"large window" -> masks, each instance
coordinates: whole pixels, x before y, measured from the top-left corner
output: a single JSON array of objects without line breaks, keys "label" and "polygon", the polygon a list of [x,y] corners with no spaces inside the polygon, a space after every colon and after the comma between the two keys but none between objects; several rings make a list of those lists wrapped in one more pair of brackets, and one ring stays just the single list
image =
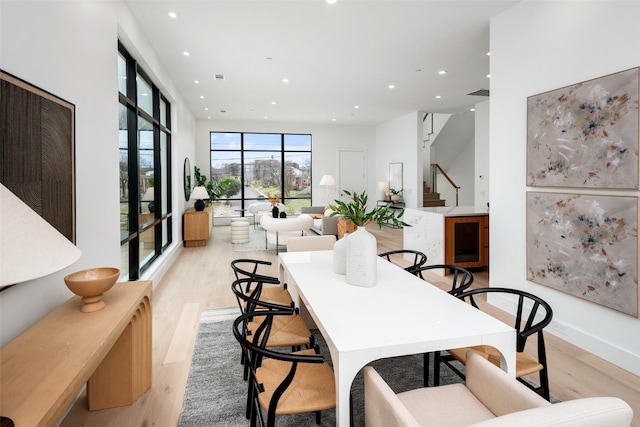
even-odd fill
[{"label": "large window", "polygon": [[121,266],[122,276],[135,281],[140,275],[162,252],[172,242],[170,176],[170,105],[160,92],[120,43],[119,45],[118,64],[120,179],[120,220]]},{"label": "large window", "polygon": [[211,163],[210,179],[227,190],[220,199],[214,202],[214,216],[239,216],[250,204],[275,198],[285,204],[287,213],[291,214],[299,212],[301,206],[309,206],[311,202],[311,135],[304,134],[237,133],[229,132],[211,132],[210,137]]}]

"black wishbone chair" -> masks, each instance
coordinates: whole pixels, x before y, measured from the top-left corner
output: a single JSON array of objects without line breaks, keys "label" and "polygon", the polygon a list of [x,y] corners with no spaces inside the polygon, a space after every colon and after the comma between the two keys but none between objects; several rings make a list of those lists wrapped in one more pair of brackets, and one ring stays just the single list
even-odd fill
[{"label": "black wishbone chair", "polygon": [[[259,266],[269,266],[273,264],[269,261],[250,259],[236,259],[231,262],[231,266],[234,272],[236,279],[247,278],[254,280],[245,284],[249,287],[254,281],[260,284],[261,288],[264,284],[268,284],[260,292],[260,299],[266,301],[284,305],[288,305],[292,304],[292,298],[287,289],[286,283],[281,285],[279,279],[275,277],[265,275],[258,273]],[[244,293],[249,292],[248,288]]]},{"label": "black wishbone chair", "polygon": [[[285,353],[267,348],[267,344],[275,327],[276,319],[290,317],[293,310],[289,308],[285,310],[273,309],[256,312],[249,312],[241,315],[233,322],[233,334],[241,347],[249,369],[249,376],[246,415],[253,427],[259,422],[261,426],[274,427],[276,415],[315,412],[317,425],[321,422],[320,411],[336,407],[336,394],[334,372],[315,348],[293,353]],[[253,322],[260,317],[262,322],[251,336],[245,335],[246,324]],[[266,423],[262,412],[266,411]]]},{"label": "black wishbone chair", "polygon": [[[546,399],[550,399],[546,353],[543,330],[551,321],[553,316],[552,310],[548,303],[536,296],[522,290],[506,288],[478,288],[457,295],[458,299],[467,300],[475,307],[479,309],[474,297],[491,293],[517,296],[517,306],[515,310],[513,327],[516,331],[516,377],[519,381],[539,394]],[[496,365],[500,367],[500,354],[495,348],[485,345],[475,346],[448,350],[449,355],[445,355],[440,352],[435,352],[434,369],[434,386],[439,385],[440,363],[445,364],[460,377],[464,378],[464,374],[451,363],[455,360],[465,364],[467,351],[474,350]],[[524,351],[527,338],[535,333],[537,337],[537,358]],[[521,378],[538,372],[539,377],[539,385],[535,385]]]},{"label": "black wishbone chair", "polygon": [[418,270],[422,266],[427,262],[427,256],[423,253],[419,251],[415,250],[407,249],[403,249],[399,250],[394,250],[378,254],[379,257],[384,258],[389,262],[393,262],[392,255],[399,255],[403,257],[408,254],[413,256],[413,264],[403,268],[407,271],[417,276],[422,277]]},{"label": "black wishbone chair", "polygon": [[[250,312],[259,313],[264,313],[272,310],[287,311],[290,315],[277,317],[272,323],[269,336],[265,343],[266,347],[291,347],[291,351],[298,351],[304,346],[311,349],[315,344],[315,339],[304,320],[293,305],[282,305],[261,300],[260,291],[265,289],[254,279],[242,278],[233,282],[232,290],[236,296],[242,314]],[[262,315],[246,322],[244,332],[247,337],[253,336],[263,320]],[[245,364],[245,380],[248,373],[248,367],[243,356],[240,361]]]},{"label": "black wishbone chair", "polygon": [[[447,277],[451,276],[451,287],[447,292],[452,295],[455,296],[461,293],[470,287],[474,281],[474,276],[469,270],[455,265],[443,264],[433,264],[435,265],[421,266],[416,271],[418,276],[423,278],[422,272],[435,269],[445,269],[445,272],[448,272]],[[423,362],[424,369],[423,372],[423,383],[426,388],[429,383],[429,375],[430,353],[424,353]]]},{"label": "black wishbone chair", "polygon": [[455,296],[467,290],[474,282],[474,276],[469,270],[455,265],[443,264],[422,266],[416,269],[417,275],[422,276],[421,272],[436,269],[444,269],[449,273],[445,276],[451,278],[451,287],[447,292]]}]

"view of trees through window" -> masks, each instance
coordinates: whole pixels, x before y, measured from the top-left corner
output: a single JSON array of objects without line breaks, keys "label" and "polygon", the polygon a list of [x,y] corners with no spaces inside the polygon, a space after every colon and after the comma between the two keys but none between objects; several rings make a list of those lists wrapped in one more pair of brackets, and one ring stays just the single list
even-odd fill
[{"label": "view of trees through window", "polygon": [[294,214],[299,212],[301,206],[309,206],[311,202],[311,135],[305,134],[240,133],[224,132],[211,132],[210,137],[211,161],[210,179],[218,195],[213,204],[215,216],[238,216],[253,203],[269,201],[283,203],[286,207],[286,214]]}]

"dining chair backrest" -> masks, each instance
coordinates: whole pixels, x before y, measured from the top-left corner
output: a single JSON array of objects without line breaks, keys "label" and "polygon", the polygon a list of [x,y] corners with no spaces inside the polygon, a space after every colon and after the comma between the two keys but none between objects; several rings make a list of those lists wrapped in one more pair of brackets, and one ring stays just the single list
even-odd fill
[{"label": "dining chair backrest", "polygon": [[289,237],[287,240],[287,252],[309,251],[332,250],[336,240],[336,236],[332,235],[324,235],[320,236],[307,236]]},{"label": "dining chair backrest", "polygon": [[407,271],[415,275],[419,275],[418,271],[420,267],[424,265],[427,261],[427,256],[423,253],[419,251],[415,250],[407,249],[402,249],[398,250],[393,250],[378,254],[378,256],[385,259],[390,262],[393,262],[394,255],[398,255],[403,257],[403,260],[405,255],[409,255],[409,258],[413,257],[413,261],[411,265],[403,268]]},{"label": "dining chair backrest", "polygon": [[254,259],[245,259],[238,259],[231,261],[231,266],[237,280],[244,277],[254,278],[264,283],[279,284],[278,278],[262,274],[257,271],[260,266],[271,266],[273,262]]},{"label": "dining chair backrest", "polygon": [[250,278],[241,278],[233,281],[231,288],[236,297],[240,309],[242,313],[259,310],[282,310],[280,311],[294,310],[293,304],[289,305],[284,305],[269,301],[261,300],[261,296],[263,288],[264,282]]},{"label": "dining chair backrest", "polygon": [[553,316],[553,312],[549,304],[542,299],[530,293],[518,289],[494,287],[488,288],[480,288],[467,291],[456,295],[460,299],[470,302],[474,307],[480,308],[474,298],[480,295],[489,294],[500,294],[513,295],[517,297],[517,306],[514,313],[515,315],[513,326],[517,334],[517,345],[516,351],[523,352],[528,337],[534,334],[538,334],[538,358],[544,358],[546,366],[546,354],[544,344],[543,330],[551,321]]},{"label": "dining chair backrest", "polygon": [[422,272],[438,269],[444,269],[447,275],[451,277],[451,286],[448,293],[455,296],[467,290],[474,282],[474,276],[469,270],[455,265],[445,264],[433,264],[435,265],[421,266],[416,270],[419,276],[423,278]]}]

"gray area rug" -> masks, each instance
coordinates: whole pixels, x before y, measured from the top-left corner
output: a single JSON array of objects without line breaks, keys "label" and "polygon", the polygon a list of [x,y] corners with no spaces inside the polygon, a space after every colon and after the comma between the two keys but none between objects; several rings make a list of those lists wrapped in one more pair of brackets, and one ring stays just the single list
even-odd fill
[{"label": "gray area rug", "polygon": [[[250,232],[250,238],[249,242],[245,243],[235,243],[235,251],[238,252],[262,251],[269,250],[276,250],[276,245],[269,242],[265,247],[265,230],[260,227],[254,229],[251,225]],[[286,246],[280,245],[279,250],[283,251],[286,250]]]},{"label": "gray area rug", "polygon": [[[237,427],[246,427],[250,423],[245,417],[246,400],[248,383],[242,379],[243,371],[240,361],[240,347],[231,332],[232,320],[239,315],[238,309],[203,310],[179,423],[180,427],[208,427],[212,426]],[[371,363],[396,393],[421,387],[423,383],[423,355],[412,355],[375,361]],[[364,426],[364,417],[363,378],[360,372],[355,378],[352,388],[354,420],[354,426]],[[315,426],[315,414],[302,414],[278,416],[276,422],[277,427]],[[322,426],[335,426],[335,410],[322,411]],[[443,367],[441,375],[441,384],[448,384],[462,381]],[[313,332],[320,347],[320,352],[329,361],[330,355],[321,334],[317,330]]]}]

